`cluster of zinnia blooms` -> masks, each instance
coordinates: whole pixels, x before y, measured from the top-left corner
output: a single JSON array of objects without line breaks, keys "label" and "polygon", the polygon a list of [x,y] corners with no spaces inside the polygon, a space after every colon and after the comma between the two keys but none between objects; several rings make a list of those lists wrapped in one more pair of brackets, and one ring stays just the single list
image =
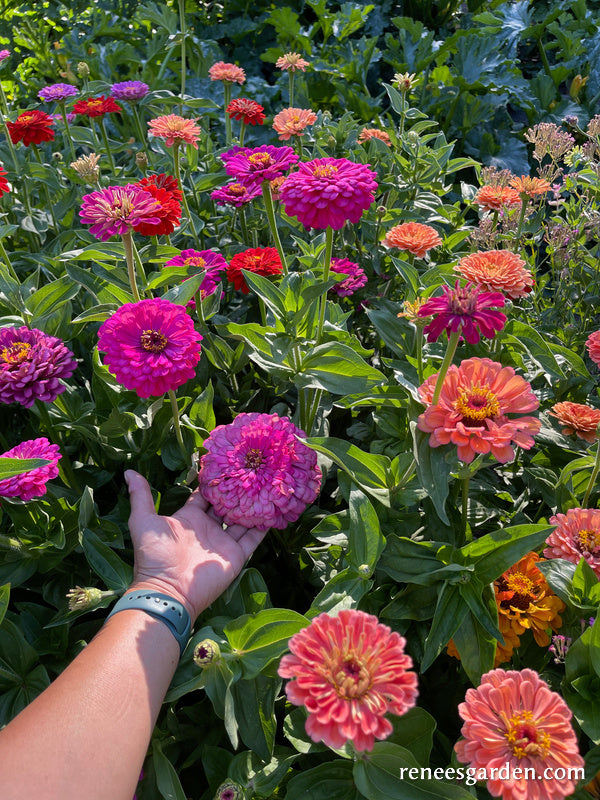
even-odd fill
[{"label": "cluster of zinnia blooms", "polygon": [[46,483],[59,474],[58,461],[61,457],[58,446],[49,442],[47,438],[36,438],[38,439],[24,441],[0,455],[0,458],[31,459],[38,458],[46,460],[50,463],[45,465],[0,481],[0,497],[15,498],[26,502],[34,498],[45,495],[47,491]]},{"label": "cluster of zinnia blooms", "polygon": [[298,439],[306,435],[287,418],[254,412],[238,414],[232,423],[216,427],[202,445],[208,451],[201,458],[198,480],[200,493],[212,506],[215,512],[228,525],[240,525],[265,531],[272,528],[284,529],[291,522],[295,522],[303,512],[317,497],[321,482],[321,473],[317,465],[316,453]]}]

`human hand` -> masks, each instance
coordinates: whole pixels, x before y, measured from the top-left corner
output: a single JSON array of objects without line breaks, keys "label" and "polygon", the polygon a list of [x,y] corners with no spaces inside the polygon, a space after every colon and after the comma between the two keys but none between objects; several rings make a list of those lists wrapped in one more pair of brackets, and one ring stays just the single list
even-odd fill
[{"label": "human hand", "polygon": [[265,532],[236,525],[223,529],[220,521],[197,490],[193,492],[181,509],[169,517],[157,515],[150,488],[145,478],[130,469],[124,474],[129,490],[131,509],[129,527],[134,547],[134,580],[129,590],[150,589],[165,593],[180,601],[187,609],[193,622],[231,583],[265,535]]}]

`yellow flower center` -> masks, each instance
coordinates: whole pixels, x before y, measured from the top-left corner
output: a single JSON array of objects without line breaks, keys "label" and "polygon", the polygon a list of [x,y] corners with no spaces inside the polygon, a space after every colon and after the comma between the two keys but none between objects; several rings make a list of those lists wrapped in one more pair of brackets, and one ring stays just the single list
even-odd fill
[{"label": "yellow flower center", "polygon": [[516,572],[509,575],[505,578],[506,585],[508,590],[522,596],[531,596],[534,589],[534,585],[530,578],[529,578],[524,574],[520,572]]},{"label": "yellow flower center", "polygon": [[331,674],[331,679],[338,695],[343,698],[348,699],[356,699],[362,697],[369,690],[371,683],[371,677],[369,671],[357,656],[353,655],[349,655],[335,665]]},{"label": "yellow flower center", "polygon": [[320,166],[313,167],[313,175],[318,178],[329,177],[333,176],[338,172],[338,168],[332,165],[324,165]]},{"label": "yellow flower center", "polygon": [[158,331],[151,329],[147,329],[142,332],[140,339],[141,344],[144,350],[157,353],[162,352],[167,347],[168,341],[166,337]]},{"label": "yellow flower center", "polygon": [[597,530],[589,529],[582,529],[577,535],[579,546],[582,552],[594,553],[600,546],[600,535]]},{"label": "yellow flower center", "polygon": [[485,387],[477,386],[472,386],[469,390],[461,389],[459,398],[454,401],[454,408],[464,417],[464,421],[466,425],[481,423],[483,420],[495,417],[499,414],[500,408],[499,402],[496,396],[492,391]]},{"label": "yellow flower center", "polygon": [[245,466],[247,469],[254,470],[258,469],[264,461],[263,452],[258,448],[251,448],[246,452],[245,457]]},{"label": "yellow flower center", "polygon": [[87,104],[89,108],[96,108],[102,106],[103,101],[99,100],[95,99],[97,100],[88,100]]},{"label": "yellow flower center", "polygon": [[185,259],[184,264],[186,266],[195,266],[203,268],[206,264],[205,260],[198,256],[193,256]]},{"label": "yellow flower center", "polygon": [[274,160],[272,158],[268,153],[261,152],[250,155],[248,159],[251,165],[257,169],[263,169],[268,167],[274,164]]},{"label": "yellow flower center", "polygon": [[546,733],[539,730],[531,712],[525,711],[512,716],[508,724],[508,731],[504,734],[511,748],[513,755],[519,759],[526,757],[544,759],[550,751],[550,736]]},{"label": "yellow flower center", "polygon": [[247,188],[239,184],[235,184],[229,187],[229,193],[238,196],[242,196],[247,193]]},{"label": "yellow flower center", "polygon": [[32,345],[29,343],[19,341],[2,349],[0,353],[0,357],[5,362],[14,364],[21,363],[27,359]]}]

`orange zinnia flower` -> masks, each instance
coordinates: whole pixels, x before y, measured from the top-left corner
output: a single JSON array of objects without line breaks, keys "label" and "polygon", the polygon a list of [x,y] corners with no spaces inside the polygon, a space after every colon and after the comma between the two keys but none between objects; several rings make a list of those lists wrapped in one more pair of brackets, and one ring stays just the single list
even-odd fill
[{"label": "orange zinnia flower", "polygon": [[317,116],[311,109],[287,108],[278,113],[274,118],[273,123],[273,128],[279,135],[279,139],[285,141],[289,140],[293,136],[300,136],[304,135],[304,130],[308,125],[312,125],[317,120]]},{"label": "orange zinnia flower", "polygon": [[148,122],[149,132],[152,136],[164,139],[167,146],[170,147],[183,142],[190,144],[196,149],[198,149],[197,143],[200,138],[201,130],[194,120],[184,118],[173,114],[158,117]]},{"label": "orange zinnia flower", "polygon": [[490,291],[500,291],[513,300],[527,295],[532,289],[535,282],[530,271],[525,268],[525,261],[515,254],[506,250],[493,250],[489,251],[481,251],[462,258],[454,270],[483,289]]},{"label": "orange zinnia flower", "polygon": [[481,206],[488,211],[499,211],[504,208],[513,208],[521,205],[521,199],[519,193],[514,189],[497,185],[485,185],[478,190],[473,202]]},{"label": "orange zinnia flower", "polygon": [[305,67],[309,66],[309,62],[303,59],[300,54],[290,52],[277,59],[276,67],[282,70],[289,70],[293,72],[297,70],[305,71]]},{"label": "orange zinnia flower", "polygon": [[547,558],[561,558],[578,564],[582,556],[600,580],[600,510],[596,509],[573,508],[567,510],[567,514],[560,514],[550,517],[549,523],[557,526],[547,539],[544,554]]},{"label": "orange zinnia flower", "polygon": [[563,427],[561,432],[565,435],[577,434],[576,436],[588,442],[593,443],[597,438],[597,429],[600,422],[600,410],[593,408],[587,405],[566,401],[554,405],[549,414],[557,418]]},{"label": "orange zinnia flower", "polygon": [[243,84],[246,79],[245,70],[232,63],[227,63],[220,61],[211,66],[208,71],[209,76],[212,81],[222,81],[226,83],[234,83]]},{"label": "orange zinnia flower", "polygon": [[534,178],[522,175],[524,176],[512,178],[509,182],[509,186],[516,190],[520,194],[525,194],[532,198],[538,195],[542,195],[551,190],[551,185],[547,180],[539,178]]},{"label": "orange zinnia flower", "polygon": [[428,251],[433,248],[442,244],[442,240],[436,230],[432,226],[414,222],[410,222],[397,225],[388,231],[383,241],[384,246],[408,251],[420,258],[424,258]]},{"label": "orange zinnia flower", "polygon": [[389,134],[382,130],[375,128],[363,128],[360,133],[357,139],[358,143],[363,143],[373,138],[376,138],[384,142],[386,145],[391,146],[391,142]]}]

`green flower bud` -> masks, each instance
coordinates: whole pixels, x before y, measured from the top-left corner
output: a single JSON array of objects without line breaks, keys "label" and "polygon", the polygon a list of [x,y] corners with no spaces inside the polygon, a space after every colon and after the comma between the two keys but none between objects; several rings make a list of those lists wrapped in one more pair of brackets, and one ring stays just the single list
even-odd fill
[{"label": "green flower bud", "polygon": [[193,653],[193,661],[200,667],[204,667],[216,660],[220,657],[220,649],[218,644],[213,640],[207,638],[198,643],[195,647]]},{"label": "green flower bud", "polygon": [[90,587],[83,588],[78,586],[69,591],[66,596],[68,599],[68,606],[70,611],[77,611],[90,609],[96,607],[106,593],[96,588]]},{"label": "green flower bud", "polygon": [[243,800],[244,796],[244,788],[232,780],[228,779],[220,785],[214,797],[214,800]]},{"label": "green flower bud", "polygon": [[77,71],[78,75],[82,78],[86,78],[90,76],[90,71],[89,67],[86,62],[79,62],[77,67]]}]

